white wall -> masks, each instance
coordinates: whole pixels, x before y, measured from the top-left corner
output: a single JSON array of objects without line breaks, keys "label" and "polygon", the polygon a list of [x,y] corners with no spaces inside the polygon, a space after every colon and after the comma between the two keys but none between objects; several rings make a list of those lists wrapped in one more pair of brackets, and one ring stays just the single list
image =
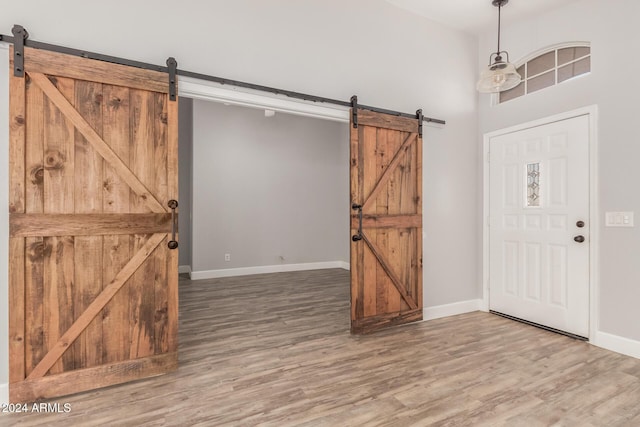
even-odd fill
[{"label": "white wall", "polygon": [[[426,128],[424,148],[424,284],[425,306],[434,306],[480,298],[478,220],[480,213],[477,193],[478,157],[477,97],[474,86],[477,73],[477,42],[475,38],[399,9],[381,0],[250,0],[174,1],[112,0],[107,8],[81,0],[32,0],[28,2],[5,2],[0,13],[0,33],[9,34],[13,24],[25,25],[32,39],[160,64],[170,56],[177,57],[179,68],[345,100],[356,93],[361,103],[410,112],[422,107],[425,115],[448,120],[444,129]],[[0,296],[7,296],[6,266],[0,265]],[[7,108],[7,91],[0,92],[0,108]],[[0,336],[0,354],[7,353],[7,340]],[[8,144],[6,131],[0,134],[0,144]],[[0,247],[6,247],[7,237],[0,235]],[[0,210],[8,203],[4,195]],[[6,88],[6,78],[0,82]]]},{"label": "white wall", "polygon": [[[265,118],[264,111],[204,101],[194,101],[193,187],[193,271],[198,277],[208,271],[223,269],[339,261],[349,263],[349,189],[348,124],[283,114]],[[231,261],[225,261],[224,254],[231,254]]]},{"label": "white wall", "polygon": [[[597,0],[581,0],[533,19],[511,24],[503,20],[502,47],[508,50],[513,61],[541,48],[565,41],[590,41],[592,45],[592,74],[493,107],[489,106],[488,95],[479,98],[479,120],[481,133],[487,132],[593,104],[598,104],[598,135],[599,151],[592,154],[597,156],[599,213],[603,221],[605,211],[634,211],[640,214],[640,197],[635,184],[640,181],[638,124],[640,84],[637,73],[640,68],[640,57],[635,47],[640,43],[638,20],[640,16],[640,3],[636,0],[617,0],[604,2]],[[640,299],[640,264],[637,259],[640,252],[640,228],[604,228],[601,223],[596,225],[600,234],[599,261],[600,272],[599,317],[599,329],[604,332],[638,341],[640,337],[640,311],[637,306]],[[495,50],[495,29],[483,35],[479,42],[479,62],[484,67],[489,52]],[[481,155],[477,161],[482,164]]]},{"label": "white wall", "polygon": [[179,97],[179,151],[179,217],[179,266],[191,267],[192,262],[192,225],[191,216],[192,194],[192,168],[193,146],[193,99]]}]

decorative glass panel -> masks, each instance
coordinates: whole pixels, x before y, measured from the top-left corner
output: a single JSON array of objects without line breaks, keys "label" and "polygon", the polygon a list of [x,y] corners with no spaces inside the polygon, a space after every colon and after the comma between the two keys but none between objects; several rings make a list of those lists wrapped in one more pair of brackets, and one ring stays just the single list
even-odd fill
[{"label": "decorative glass panel", "polygon": [[530,79],[529,79],[527,83],[527,93],[531,93],[545,88],[551,86],[555,85],[555,74],[554,70],[549,72]]},{"label": "decorative glass panel", "polygon": [[527,165],[527,207],[540,207],[540,163],[531,163]]},{"label": "decorative glass panel", "polygon": [[554,68],[556,64],[555,63],[555,51],[552,51],[537,57],[527,63],[527,72],[528,76],[533,76],[537,75]]},{"label": "decorative glass panel", "polygon": [[525,85],[522,81],[519,85],[511,89],[506,91],[500,92],[500,102],[503,102],[516,98],[525,94]]},{"label": "decorative glass panel", "polygon": [[572,47],[568,48],[558,49],[558,65],[562,65],[574,60],[578,59],[590,54],[590,47]]},{"label": "decorative glass panel", "polygon": [[559,83],[580,75],[585,74],[590,72],[590,57],[587,57],[572,63],[568,65],[558,68],[558,81]]}]

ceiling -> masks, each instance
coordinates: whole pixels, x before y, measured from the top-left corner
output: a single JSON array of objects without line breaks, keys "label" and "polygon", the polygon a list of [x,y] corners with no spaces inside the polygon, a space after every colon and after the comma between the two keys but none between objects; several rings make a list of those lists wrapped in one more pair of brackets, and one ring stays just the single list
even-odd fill
[{"label": "ceiling", "polygon": [[[398,7],[462,31],[473,34],[477,34],[487,29],[497,27],[497,11],[490,0],[385,0]],[[512,0],[502,8],[502,17],[505,22],[514,22],[525,17],[529,17],[543,13],[548,10],[561,7],[565,5],[580,0]]]}]

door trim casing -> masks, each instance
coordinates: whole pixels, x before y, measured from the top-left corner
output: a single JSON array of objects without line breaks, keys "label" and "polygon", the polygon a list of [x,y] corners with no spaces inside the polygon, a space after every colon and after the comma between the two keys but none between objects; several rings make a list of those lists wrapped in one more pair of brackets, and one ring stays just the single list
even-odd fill
[{"label": "door trim casing", "polygon": [[589,215],[591,223],[589,245],[589,339],[593,341],[599,328],[599,268],[598,257],[600,220],[599,215],[599,203],[597,191],[598,185],[597,154],[597,125],[598,108],[596,104],[565,112],[483,134],[483,184],[482,247],[482,289],[481,310],[489,312],[489,226],[488,222],[490,210],[490,185],[489,156],[490,140],[495,137],[581,116],[587,116],[589,120]]}]

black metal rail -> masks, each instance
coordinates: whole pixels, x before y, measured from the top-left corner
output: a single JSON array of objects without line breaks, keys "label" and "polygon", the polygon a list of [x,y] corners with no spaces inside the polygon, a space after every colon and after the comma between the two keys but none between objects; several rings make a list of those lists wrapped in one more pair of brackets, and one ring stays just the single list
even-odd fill
[{"label": "black metal rail", "polygon": [[[351,102],[322,97],[250,83],[179,69],[175,71],[178,76],[190,77],[222,84],[281,95],[296,99],[315,102],[332,104],[347,107],[352,106]],[[51,51],[66,54],[112,63],[150,70],[169,73],[171,71],[170,67],[157,65],[83,50],[36,41],[24,37],[23,44],[27,47]],[[359,108],[381,113],[410,118],[418,118],[416,114],[405,113],[366,105],[358,104]],[[15,44],[17,37],[0,34],[0,41]],[[422,116],[423,121],[445,125],[445,120]],[[21,40],[17,40],[19,44]]]}]

